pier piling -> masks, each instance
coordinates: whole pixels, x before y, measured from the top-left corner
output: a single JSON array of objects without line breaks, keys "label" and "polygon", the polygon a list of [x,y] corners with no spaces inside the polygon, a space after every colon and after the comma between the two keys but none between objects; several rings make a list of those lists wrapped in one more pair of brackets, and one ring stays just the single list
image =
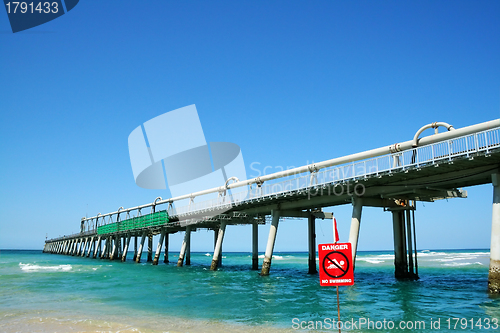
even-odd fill
[{"label": "pier piling", "polygon": [[252,227],[252,270],[258,270],[258,224],[253,222]]},{"label": "pier piling", "polygon": [[164,246],[165,250],[164,255],[164,263],[168,263],[169,261],[168,257],[169,245],[169,235],[168,231],[165,235],[165,239],[164,240],[165,244]]},{"label": "pier piling", "polygon": [[352,203],[353,209],[352,214],[350,231],[349,238],[349,243],[351,243],[352,253],[352,263],[355,268],[355,261],[357,252],[357,248],[359,236],[360,224],[362,212],[362,198],[357,197],[353,196],[352,199]]},{"label": "pier piling", "polygon": [[143,249],[146,236],[146,232],[143,232],[141,239],[141,240],[137,253],[136,258],[136,262],[139,263],[140,263],[141,258]]},{"label": "pier piling", "polygon": [[308,217],[308,244],[309,250],[308,269],[308,273],[311,274],[315,274],[317,273],[316,262],[316,238],[315,227],[316,217],[312,214],[311,213]]},{"label": "pier piling", "polygon": [[165,235],[165,229],[162,229],[160,235],[160,236],[155,254],[153,261],[153,265],[158,265],[159,258],[161,253],[163,242]]},{"label": "pier piling", "polygon": [[496,173],[492,175],[493,194],[492,215],[491,244],[490,249],[490,260],[488,280],[488,292],[497,294],[500,293],[500,174]]},{"label": "pier piling", "polygon": [[152,257],[153,239],[153,235],[151,234],[149,235],[148,236],[148,249],[147,262],[152,262],[153,258]]},{"label": "pier piling", "polygon": [[131,238],[131,236],[132,235],[128,234],[125,241],[124,246],[123,254],[121,258],[121,261],[124,262],[126,261],[126,259],[128,251]]},{"label": "pier piling", "polygon": [[214,271],[217,270],[219,262],[222,255],[222,245],[227,223],[223,221],[223,223],[222,221],[218,230],[218,234],[216,244],[214,249],[214,253],[211,265],[210,270]]},{"label": "pier piling", "polygon": [[190,228],[191,227],[187,226],[185,232],[185,233],[178,260],[177,265],[178,267],[182,267],[184,263],[184,259],[186,251],[188,241],[190,238]]},{"label": "pier piling", "polygon": [[272,219],[266,250],[264,259],[262,267],[261,274],[263,276],[269,275],[272,258],[276,237],[279,222],[280,212],[276,210],[271,211]]}]

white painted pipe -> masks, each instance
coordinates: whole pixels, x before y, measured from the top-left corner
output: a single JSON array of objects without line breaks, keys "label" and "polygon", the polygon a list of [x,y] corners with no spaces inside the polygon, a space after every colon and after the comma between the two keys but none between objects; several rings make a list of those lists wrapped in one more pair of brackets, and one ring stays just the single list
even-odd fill
[{"label": "white painted pipe", "polygon": [[455,130],[453,126],[447,123],[443,122],[436,122],[429,124],[422,127],[417,131],[414,137],[412,146],[417,148],[418,144],[418,139],[421,133],[427,129],[432,128],[436,129],[435,130],[435,134],[439,134],[438,133],[437,131],[439,126],[445,127],[448,131]]}]

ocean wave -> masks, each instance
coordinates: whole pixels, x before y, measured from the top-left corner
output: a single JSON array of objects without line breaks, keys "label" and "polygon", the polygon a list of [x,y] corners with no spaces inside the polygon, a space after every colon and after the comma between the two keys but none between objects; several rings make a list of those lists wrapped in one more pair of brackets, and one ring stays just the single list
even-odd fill
[{"label": "ocean wave", "polygon": [[440,258],[430,259],[430,261],[445,262],[450,262],[464,260],[471,260],[488,257],[489,253],[447,253],[442,257]]},{"label": "ocean wave", "polygon": [[[272,259],[276,259],[279,260],[283,259],[283,256],[275,255],[274,256],[273,254]],[[265,255],[264,254],[260,255],[257,257],[261,259],[265,258]]]},{"label": "ocean wave", "polygon": [[454,267],[461,266],[478,265],[483,265],[482,263],[478,262],[455,262],[451,263],[443,264],[443,266],[447,266]]},{"label": "ocean wave", "polygon": [[52,266],[42,266],[34,264],[24,264],[20,262],[19,267],[24,271],[34,272],[41,271],[70,271],[72,268],[72,266],[68,264],[64,265]]},{"label": "ocean wave", "polygon": [[362,259],[360,258],[359,260],[374,264],[384,263],[385,262],[384,260],[368,259]]}]

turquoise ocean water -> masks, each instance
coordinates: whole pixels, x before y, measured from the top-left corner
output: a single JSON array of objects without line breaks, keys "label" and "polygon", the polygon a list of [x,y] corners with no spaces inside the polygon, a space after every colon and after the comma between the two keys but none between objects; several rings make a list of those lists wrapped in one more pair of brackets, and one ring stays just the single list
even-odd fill
[{"label": "turquoise ocean water", "polygon": [[[119,332],[219,332],[223,331],[244,332],[319,331],[339,332],[333,324],[337,317],[337,300],[335,287],[320,287],[318,275],[307,275],[307,253],[275,253],[270,276],[262,277],[251,269],[251,253],[224,253],[223,265],[216,273],[209,270],[211,253],[191,253],[191,266],[175,267],[176,256],[170,254],[171,263],[153,266],[149,263],[122,262],[41,253],[41,251],[18,251],[0,250],[0,332],[76,332],[80,331]],[[341,321],[350,323],[342,332],[500,332],[495,323],[500,317],[500,299],[489,296],[486,290],[489,258],[488,250],[418,251],[420,281],[396,281],[393,276],[393,256],[391,252],[359,252],[357,261],[354,286],[340,288]]]}]

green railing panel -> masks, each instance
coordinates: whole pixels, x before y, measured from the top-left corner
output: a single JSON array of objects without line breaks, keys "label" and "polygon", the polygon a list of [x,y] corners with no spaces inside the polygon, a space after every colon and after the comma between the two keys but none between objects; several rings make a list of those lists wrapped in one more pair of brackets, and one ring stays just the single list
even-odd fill
[{"label": "green railing panel", "polygon": [[140,216],[117,222],[97,227],[97,233],[102,234],[115,233],[115,232],[132,230],[147,227],[157,226],[165,224],[169,222],[169,218],[168,214],[166,210]]}]

